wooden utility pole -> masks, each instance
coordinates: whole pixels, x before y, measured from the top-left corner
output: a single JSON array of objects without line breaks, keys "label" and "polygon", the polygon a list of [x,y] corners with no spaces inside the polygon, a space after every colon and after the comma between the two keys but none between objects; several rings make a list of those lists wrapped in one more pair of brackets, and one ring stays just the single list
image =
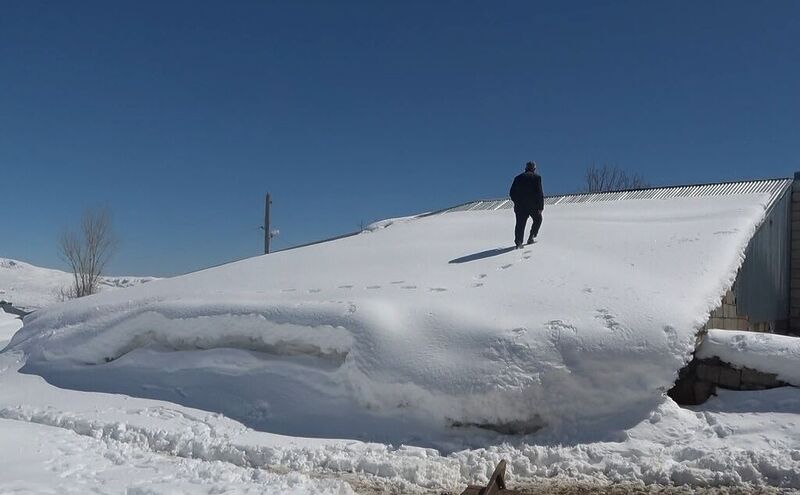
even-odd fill
[{"label": "wooden utility pole", "polygon": [[270,250],[270,241],[271,237],[270,224],[270,212],[271,198],[269,193],[266,193],[265,204],[264,232],[264,254],[269,254]]}]

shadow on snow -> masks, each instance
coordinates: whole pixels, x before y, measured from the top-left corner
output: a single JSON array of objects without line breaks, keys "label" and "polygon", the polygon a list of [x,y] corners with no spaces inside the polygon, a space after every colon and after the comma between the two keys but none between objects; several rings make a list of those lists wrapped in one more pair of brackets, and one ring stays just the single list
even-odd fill
[{"label": "shadow on snow", "polygon": [[497,256],[513,251],[516,248],[512,246],[513,247],[501,248],[496,248],[468,255],[458,258],[453,259],[448,262],[451,264],[458,264],[475,261],[492,257]]}]

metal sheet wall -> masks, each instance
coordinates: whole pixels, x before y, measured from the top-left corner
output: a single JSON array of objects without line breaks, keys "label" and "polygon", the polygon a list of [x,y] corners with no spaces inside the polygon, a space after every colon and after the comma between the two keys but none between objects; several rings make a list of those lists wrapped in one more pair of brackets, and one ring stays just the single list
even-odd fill
[{"label": "metal sheet wall", "polygon": [[785,189],[783,194],[773,205],[764,221],[751,240],[745,254],[745,260],[739,274],[734,291],[737,299],[737,310],[739,314],[748,316],[751,323],[788,320],[790,311],[791,199],[791,187]]}]

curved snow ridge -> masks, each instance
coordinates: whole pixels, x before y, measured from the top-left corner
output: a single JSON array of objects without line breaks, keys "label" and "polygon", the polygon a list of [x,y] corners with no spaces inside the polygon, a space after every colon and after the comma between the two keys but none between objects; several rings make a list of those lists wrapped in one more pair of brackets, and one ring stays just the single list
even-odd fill
[{"label": "curved snow ridge", "polygon": [[774,443],[757,448],[743,448],[735,442],[725,446],[725,438],[737,434],[741,425],[724,423],[726,415],[682,410],[671,401],[665,401],[646,421],[629,431],[621,442],[600,442],[589,444],[559,445],[504,444],[482,449],[466,450],[443,456],[433,449],[354,442],[332,441],[303,445],[263,445],[254,437],[246,441],[248,430],[217,430],[221,420],[206,421],[164,407],[125,411],[129,414],[178,418],[173,425],[162,424],[157,428],[117,421],[105,421],[53,409],[21,406],[0,408],[0,418],[31,422],[64,428],[105,442],[121,442],[151,451],[180,457],[229,463],[240,467],[336,474],[355,473],[384,488],[406,492],[429,490],[457,490],[469,483],[485,483],[498,461],[508,460],[508,475],[517,487],[545,479],[599,483],[644,483],[648,485],[689,485],[697,487],[759,487],[800,488],[800,449]]},{"label": "curved snow ridge", "polygon": [[[124,308],[104,307],[101,313],[94,311],[94,319],[81,325],[80,344],[74,346],[75,334],[68,332],[87,316],[78,315],[66,320],[61,314],[53,318],[31,318],[9,344],[9,348],[35,349],[32,353],[34,360],[75,362],[85,364],[98,364],[110,362],[136,349],[155,347],[171,351],[229,348],[245,350],[280,356],[309,355],[342,364],[352,346],[352,334],[343,326],[353,323],[347,316],[353,312],[352,305],[341,303],[300,305],[294,308],[267,306],[260,304],[247,305],[239,302],[210,304],[200,301],[147,301],[134,308],[127,303]],[[40,327],[50,328],[48,332],[37,332]]]},{"label": "curved snow ridge", "polygon": [[[137,307],[125,302],[124,311],[113,305],[91,310],[93,319],[82,315],[68,319],[57,313],[29,320],[8,347],[28,353],[26,370],[57,380],[68,367],[110,363],[139,349],[186,350],[238,349],[278,356],[311,356],[335,365],[334,369],[321,369],[357,403],[369,410],[399,411],[443,427],[449,425],[480,426],[508,433],[531,433],[546,425],[557,429],[561,423],[606,416],[624,403],[628,411],[618,417],[645,415],[660,399],[659,392],[644,400],[635,388],[647,382],[654,391],[669,385],[670,377],[662,376],[664,360],[672,360],[674,369],[683,365],[680,356],[691,352],[691,339],[681,343],[670,326],[665,328],[658,341],[629,331],[609,313],[598,312],[593,323],[617,335],[609,342],[598,341],[594,335],[582,335],[576,327],[562,321],[544,322],[540,328],[502,328],[493,316],[479,313],[459,305],[409,308],[395,301],[325,302],[303,301],[269,305],[248,301],[246,294],[210,304],[202,300],[148,301]],[[314,377],[274,368],[270,372],[288,378],[287,372],[321,397],[341,393],[339,388],[324,391]],[[556,396],[582,397],[584,410],[564,410]],[[636,349],[638,374],[618,364],[628,357],[631,348]],[[621,384],[611,404],[602,385],[607,382]],[[459,372],[454,371],[453,362],[470,355],[470,362]],[[152,360],[139,354],[128,360],[141,367]],[[419,345],[412,355],[402,351],[415,342]],[[446,318],[435,316],[444,311]]]}]

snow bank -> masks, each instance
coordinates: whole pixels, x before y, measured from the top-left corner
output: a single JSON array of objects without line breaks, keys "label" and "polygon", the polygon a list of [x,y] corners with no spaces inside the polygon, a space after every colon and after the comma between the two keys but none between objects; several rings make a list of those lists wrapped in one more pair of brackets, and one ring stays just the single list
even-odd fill
[{"label": "snow bank", "polygon": [[158,398],[223,413],[256,428],[274,432],[424,444],[444,431],[470,437],[478,425],[509,433],[531,433],[546,425],[548,433],[570,438],[592,430],[603,436],[638,423],[653,411],[695,348],[695,334],[733,281],[747,243],[764,214],[767,195],[749,195],[549,206],[538,243],[521,251],[509,250],[514,219],[508,210],[452,213],[399,221],[373,231],[332,242],[262,256],[121,291],[104,293],[42,310],[30,316],[9,347],[26,353],[25,372],[38,374],[59,386]]},{"label": "snow bank", "polygon": [[755,392],[723,392],[695,410],[682,409],[667,397],[639,422],[608,440],[561,443],[551,436],[483,439],[484,448],[466,449],[456,442],[447,456],[432,449],[338,440],[295,438],[254,431],[220,415],[165,402],[116,395],[73,391],[52,387],[38,377],[16,373],[25,358],[18,352],[0,353],[0,454],[30,462],[5,462],[0,491],[12,486],[27,492],[54,477],[40,472],[42,451],[62,450],[49,458],[57,460],[52,467],[62,481],[59,492],[81,493],[72,487],[106,486],[104,490],[123,492],[125,488],[152,489],[145,493],[274,493],[281,487],[288,493],[349,493],[345,480],[360,493],[424,493],[459,492],[469,483],[485,483],[499,459],[509,460],[508,474],[515,487],[523,488],[547,478],[568,485],[582,481],[598,488],[607,483],[688,484],[695,486],[735,486],[763,493],[761,487],[800,488],[800,428],[796,428],[800,405],[800,389],[789,388]]},{"label": "snow bank", "polygon": [[[60,301],[60,291],[72,284],[72,274],[63,271],[38,267],[24,262],[0,257],[0,300],[6,300],[19,307],[29,310],[37,309]],[[124,288],[155,280],[154,277],[109,277],[101,277],[100,286],[101,290]]]},{"label": "snow bank", "polygon": [[122,493],[129,495],[207,494],[302,495],[311,493],[323,495],[350,495],[354,493],[348,484],[342,480],[318,479],[298,473],[276,473],[219,462],[210,462],[199,459],[174,457],[106,438],[79,434],[67,428],[52,427],[34,423],[0,419],[0,457],[3,463],[3,475],[0,479],[0,493],[53,494]]},{"label": "snow bank", "polygon": [[696,354],[699,359],[716,357],[738,368],[744,367],[768,373],[776,374],[779,380],[800,387],[800,338],[780,335],[741,331],[720,330],[712,329],[708,333]]}]

